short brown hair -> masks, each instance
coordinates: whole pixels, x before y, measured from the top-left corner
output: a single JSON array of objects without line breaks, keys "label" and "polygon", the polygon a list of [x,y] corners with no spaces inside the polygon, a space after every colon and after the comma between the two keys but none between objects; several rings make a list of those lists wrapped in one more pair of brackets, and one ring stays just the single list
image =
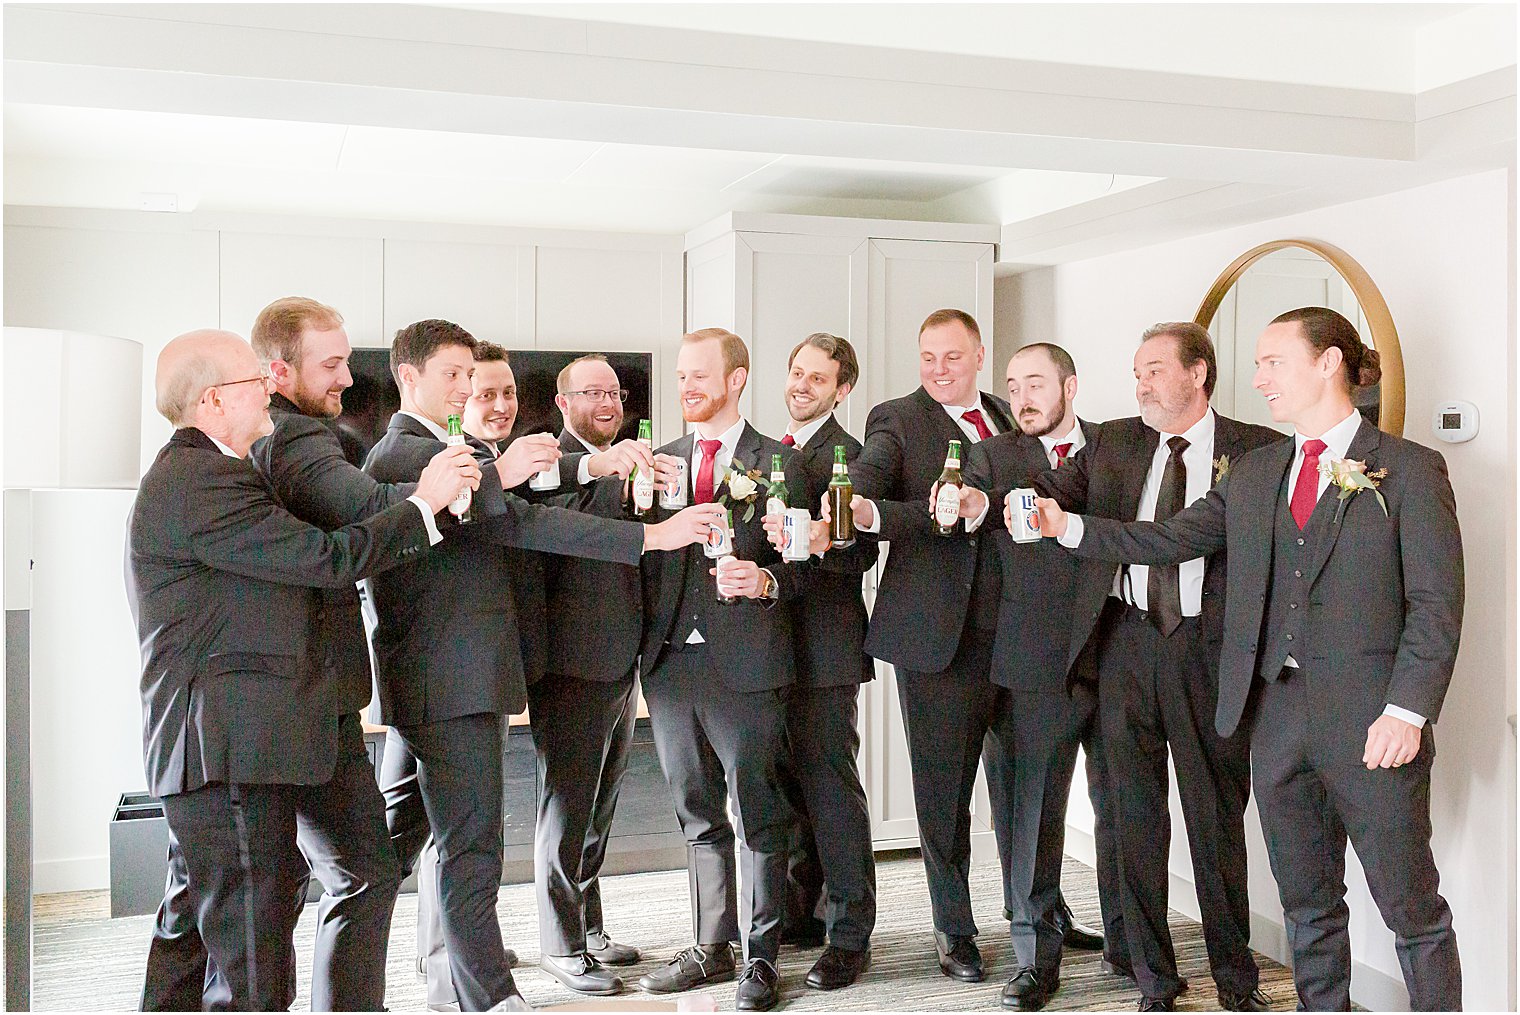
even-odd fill
[{"label": "short brown hair", "polygon": [[1204,390],[1206,397],[1212,397],[1217,379],[1217,367],[1213,342],[1207,329],[1195,322],[1166,322],[1156,324],[1146,329],[1139,340],[1142,345],[1153,337],[1170,336],[1176,338],[1176,349],[1179,360],[1184,367],[1189,367],[1201,361],[1207,366]]},{"label": "short brown hair", "polygon": [[483,340],[477,340],[473,352],[476,362],[504,362],[509,363],[509,355],[507,350],[499,344]]},{"label": "short brown hair", "polygon": [[926,317],[919,330],[920,338],[927,329],[953,323],[959,323],[963,325],[973,338],[976,344],[980,345],[982,340],[979,327],[975,319],[968,313],[962,310],[951,308],[946,308],[935,311]]},{"label": "short brown hair", "polygon": [[827,333],[813,333],[796,345],[791,352],[788,361],[789,370],[798,352],[805,346],[811,346],[823,352],[839,365],[838,369],[837,386],[849,386],[853,388],[859,377],[859,370],[857,357],[852,345],[844,338]]},{"label": "short brown hair", "polygon": [[558,374],[556,380],[556,392],[561,395],[568,395],[571,372],[576,365],[587,362],[597,362],[608,363],[607,357],[599,353],[592,353],[578,357],[567,364]]},{"label": "short brown hair", "polygon": [[1341,314],[1328,308],[1311,306],[1285,312],[1272,320],[1270,324],[1299,323],[1305,338],[1318,356],[1333,346],[1342,351],[1345,383],[1348,389],[1354,386],[1371,386],[1381,379],[1380,354],[1374,349],[1368,348],[1361,340],[1354,326]]},{"label": "short brown hair", "polygon": [[390,368],[395,381],[400,385],[399,365],[409,363],[420,370],[425,368],[426,361],[442,347],[454,345],[466,347],[473,355],[479,343],[472,335],[460,326],[448,321],[432,319],[413,323],[398,330],[391,345]]},{"label": "short brown hair", "polygon": [[1074,361],[1068,351],[1062,347],[1053,343],[1041,342],[1034,342],[1022,346],[1015,351],[1016,356],[1028,351],[1037,350],[1043,350],[1048,356],[1057,370],[1058,379],[1061,383],[1077,374]]},{"label": "short brown hair", "polygon": [[684,335],[682,339],[683,343],[691,343],[707,340],[719,340],[721,347],[725,378],[730,375],[737,369],[742,368],[749,369],[749,353],[746,345],[740,337],[729,331],[719,328],[704,328]]},{"label": "short brown hair", "polygon": [[301,332],[309,326],[322,330],[333,330],[343,325],[343,318],[335,309],[310,298],[292,296],[275,300],[260,311],[253,325],[250,344],[265,367],[276,359],[298,366],[302,350]]}]

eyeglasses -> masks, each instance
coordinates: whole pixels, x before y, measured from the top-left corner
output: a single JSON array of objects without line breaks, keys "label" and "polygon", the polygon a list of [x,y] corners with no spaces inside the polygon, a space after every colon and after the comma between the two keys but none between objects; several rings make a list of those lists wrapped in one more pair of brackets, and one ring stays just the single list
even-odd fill
[{"label": "eyeglasses", "polygon": [[611,389],[607,391],[599,388],[565,392],[571,396],[581,396],[592,402],[599,402],[605,399],[615,399],[619,402],[626,403],[630,393],[628,389]]},{"label": "eyeglasses", "polygon": [[232,381],[222,382],[212,385],[212,387],[224,387],[255,382],[261,382],[267,390],[272,382],[272,378],[268,373],[264,373],[257,376]]}]

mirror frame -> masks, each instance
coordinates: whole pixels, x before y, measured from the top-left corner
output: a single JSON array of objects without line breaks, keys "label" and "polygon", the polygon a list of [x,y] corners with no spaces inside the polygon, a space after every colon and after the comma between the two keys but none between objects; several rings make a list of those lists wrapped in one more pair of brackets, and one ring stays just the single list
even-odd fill
[{"label": "mirror frame", "polygon": [[1195,322],[1205,328],[1209,327],[1228,291],[1250,266],[1268,254],[1286,248],[1301,248],[1317,255],[1333,267],[1351,289],[1371,330],[1371,345],[1378,351],[1382,373],[1379,406],[1379,428],[1385,432],[1402,437],[1405,419],[1405,374],[1399,338],[1387,304],[1371,277],[1353,257],[1334,245],[1310,239],[1287,239],[1267,242],[1253,248],[1234,260],[1214,281],[1195,314]]}]

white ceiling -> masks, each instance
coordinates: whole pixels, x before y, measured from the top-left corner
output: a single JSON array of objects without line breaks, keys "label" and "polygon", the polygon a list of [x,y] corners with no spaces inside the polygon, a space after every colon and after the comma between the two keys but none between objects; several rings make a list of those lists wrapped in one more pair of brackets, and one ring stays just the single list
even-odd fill
[{"label": "white ceiling", "polygon": [[168,198],[180,212],[248,212],[680,234],[730,210],[1004,224],[1004,248],[1022,263],[1092,251],[1095,241],[1184,224],[1193,230],[1424,182],[1514,157],[1514,5],[1512,4],[537,4],[9,4],[5,6],[4,198],[7,204],[133,209]]}]

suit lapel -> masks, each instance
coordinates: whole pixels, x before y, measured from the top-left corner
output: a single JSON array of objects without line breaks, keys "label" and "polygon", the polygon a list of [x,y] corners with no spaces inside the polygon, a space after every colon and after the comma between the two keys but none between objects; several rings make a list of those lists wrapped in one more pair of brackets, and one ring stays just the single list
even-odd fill
[{"label": "suit lapel", "polygon": [[745,470],[754,469],[768,474],[769,462],[760,463],[761,445],[760,434],[746,420],[736,443],[732,459],[743,464]]},{"label": "suit lapel", "polygon": [[1011,411],[1005,402],[996,396],[983,392],[979,392],[982,404],[992,418],[997,433],[1005,433],[1014,432],[1016,428],[1011,416]]},{"label": "suit lapel", "polygon": [[[1306,577],[1311,586],[1325,565],[1337,542],[1351,504],[1358,495],[1354,495],[1345,502],[1345,510],[1336,510],[1341,506],[1335,504],[1340,492],[1333,484],[1328,484],[1316,509],[1326,509],[1334,511],[1329,531],[1321,541]],[[1381,441],[1380,432],[1363,419],[1347,451],[1346,459],[1367,461],[1370,469],[1376,469],[1376,464],[1372,459]]]},{"label": "suit lapel", "polygon": [[1045,445],[1039,438],[1022,435],[1018,439],[1019,446],[1023,450],[1026,468],[1025,475],[1030,477],[1051,469],[1050,461],[1045,451]]},{"label": "suit lapel", "polygon": [[1139,504],[1155,453],[1159,445],[1160,433],[1140,422],[1140,438],[1134,453],[1126,457],[1123,473],[1121,492],[1123,500],[1120,506],[1122,513],[1118,516],[1125,519],[1135,519]]},{"label": "suit lapel", "polygon": [[925,421],[943,446],[950,440],[958,440],[965,444],[966,436],[955,421],[951,418],[942,405],[934,400],[921,386],[911,396],[924,415]]}]

